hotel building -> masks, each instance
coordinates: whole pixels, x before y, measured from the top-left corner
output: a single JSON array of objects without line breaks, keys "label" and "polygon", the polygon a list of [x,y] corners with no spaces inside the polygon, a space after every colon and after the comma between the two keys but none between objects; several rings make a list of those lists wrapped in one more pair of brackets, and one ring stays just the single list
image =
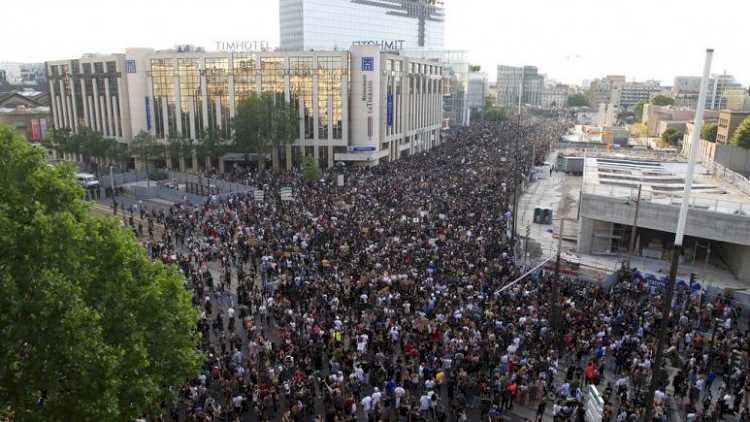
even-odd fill
[{"label": "hotel building", "polygon": [[296,105],[300,115],[299,137],[287,151],[286,160],[289,165],[293,154],[311,153],[329,167],[338,160],[361,164],[376,164],[382,160],[391,160],[429,149],[440,143],[442,111],[442,65],[436,61],[406,57],[395,51],[382,51],[379,46],[361,45],[338,51],[241,51],[209,52],[189,46],[163,51],[148,49],[127,49],[125,53],[105,56],[85,56],[79,59],[46,62],[55,128],[88,126],[127,145],[140,130],[148,131],[163,143],[171,133],[195,140],[205,131],[215,131],[227,139],[231,139],[231,120],[235,117],[238,102],[253,92],[270,91],[283,93],[286,100]]}]

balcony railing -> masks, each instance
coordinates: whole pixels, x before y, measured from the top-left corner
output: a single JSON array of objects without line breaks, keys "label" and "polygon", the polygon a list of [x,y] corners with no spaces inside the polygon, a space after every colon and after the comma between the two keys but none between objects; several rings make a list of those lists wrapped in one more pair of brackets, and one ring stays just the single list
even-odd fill
[{"label": "balcony railing", "polygon": [[[745,203],[705,197],[691,193],[690,202],[690,208],[720,213],[747,216],[750,218],[750,203]],[[621,198],[623,202],[636,202],[638,191],[637,187],[630,188],[618,186],[605,185],[593,183],[588,183],[583,185],[583,193],[614,198]],[[682,192],[673,194],[669,193],[658,193],[647,191],[642,191],[640,201],[669,206],[680,207],[682,200]]]}]

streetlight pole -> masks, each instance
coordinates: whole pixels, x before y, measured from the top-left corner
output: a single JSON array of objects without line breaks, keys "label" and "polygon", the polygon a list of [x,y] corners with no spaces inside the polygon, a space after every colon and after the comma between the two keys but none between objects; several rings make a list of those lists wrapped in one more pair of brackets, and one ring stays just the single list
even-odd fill
[{"label": "streetlight pole", "polygon": [[661,322],[659,327],[657,345],[654,362],[652,366],[653,370],[649,391],[646,400],[643,422],[651,422],[654,398],[657,389],[661,383],[662,361],[664,350],[667,343],[667,337],[674,294],[675,284],[684,234],[697,154],[697,146],[698,138],[702,128],[706,97],[713,53],[713,49],[707,49],[704,66],[694,124],[694,129],[691,135],[689,156],[682,201],[680,209],[669,275],[666,282],[665,290],[665,297],[661,312]]},{"label": "streetlight pole", "polygon": [[559,291],[560,277],[561,255],[561,250],[564,231],[564,224],[565,218],[561,216],[560,223],[560,231],[558,239],[558,247],[555,265],[555,275],[552,282],[552,291],[551,298],[552,302],[551,313],[551,328],[554,341],[557,342],[556,347],[560,348],[560,333],[559,324],[560,320],[559,311]]},{"label": "streetlight pole", "polygon": [[110,186],[111,190],[113,211],[116,216],[117,212],[117,205],[116,198],[115,183],[113,174],[113,170],[114,166],[110,164]]},{"label": "streetlight pole", "polygon": [[515,152],[514,169],[514,191],[513,202],[514,200],[512,219],[512,229],[511,233],[512,239],[511,246],[514,262],[516,259],[517,221],[519,216],[518,209],[520,185],[519,181],[520,163],[519,155],[520,151],[520,144],[523,138],[522,136],[521,121],[521,115],[519,112],[518,117]]},{"label": "streetlight pole", "polygon": [[631,262],[632,256],[634,252],[636,239],[637,223],[641,198],[642,184],[639,184],[635,211],[632,228],[631,230],[629,243],[628,254],[626,264],[626,270],[629,272],[631,268]]}]

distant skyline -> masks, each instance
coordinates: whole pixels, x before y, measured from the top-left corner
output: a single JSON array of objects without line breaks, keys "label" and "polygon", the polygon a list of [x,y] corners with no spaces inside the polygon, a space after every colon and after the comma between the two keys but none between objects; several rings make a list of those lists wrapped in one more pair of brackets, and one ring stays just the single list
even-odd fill
[{"label": "distant skyline", "polygon": [[[729,3],[729,7],[702,7],[676,0],[614,2],[610,0],[538,0],[534,2],[489,2],[477,0],[446,0],[446,49],[468,50],[471,63],[482,67],[491,81],[496,79],[496,65],[533,65],[549,77],[564,83],[574,84],[608,75],[624,75],[630,80],[656,79],[666,86],[672,85],[675,76],[700,76],[706,47],[715,49],[712,74],[731,74],[746,87],[750,84],[750,65],[747,56],[746,16],[750,13],[750,2]],[[4,39],[0,51],[0,61],[33,62],[77,58],[86,53],[123,53],[126,48],[142,47],[164,49],[181,44],[191,44],[215,51],[217,41],[250,40],[267,40],[272,48],[279,45],[278,0],[262,2],[215,0],[209,3],[196,0],[133,0],[115,4],[96,0],[40,1],[30,7],[18,0],[4,6]]]}]

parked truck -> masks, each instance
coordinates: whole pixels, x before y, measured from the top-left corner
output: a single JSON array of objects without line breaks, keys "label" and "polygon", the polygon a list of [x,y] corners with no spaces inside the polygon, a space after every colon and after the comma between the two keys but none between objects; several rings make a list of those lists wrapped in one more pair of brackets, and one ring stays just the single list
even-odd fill
[{"label": "parked truck", "polygon": [[563,159],[561,170],[566,173],[571,174],[580,175],[583,173],[584,165],[584,157],[570,157],[566,156]]}]

